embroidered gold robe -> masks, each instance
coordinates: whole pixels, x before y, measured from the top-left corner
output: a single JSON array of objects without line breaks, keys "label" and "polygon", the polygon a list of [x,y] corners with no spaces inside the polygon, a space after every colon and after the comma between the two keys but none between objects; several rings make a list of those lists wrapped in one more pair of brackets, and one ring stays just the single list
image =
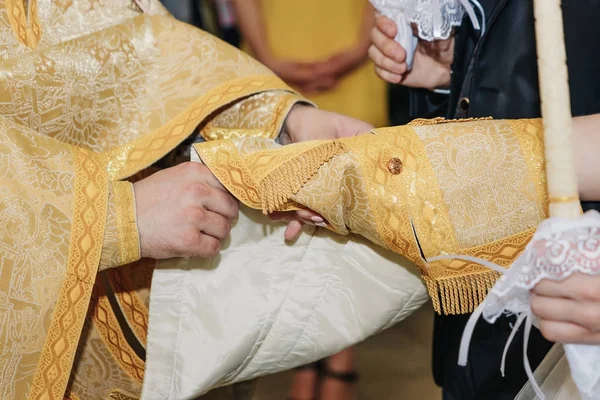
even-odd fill
[{"label": "embroidered gold robe", "polygon": [[276,150],[273,141],[291,107],[301,99],[261,65],[210,36],[167,17],[157,1],[89,0],[0,0],[0,194],[0,367],[0,399],[126,399],[139,397],[143,377],[149,284],[154,262],[140,260],[132,187],[127,179],[146,173],[148,168],[183,143],[197,128],[206,139],[255,137],[198,146],[203,159],[236,196],[248,205],[267,210],[291,210],[301,205],[320,211],[338,233],[357,232],[420,263],[438,310],[457,312],[469,311],[497,277],[474,265],[462,263],[424,263],[422,258],[445,252],[469,252],[507,265],[519,252],[546,211],[539,122],[480,121],[461,125],[444,124],[382,129],[377,134],[331,142],[313,142]]},{"label": "embroidered gold robe", "polygon": [[198,127],[206,138],[236,137],[243,133],[274,139],[291,107],[301,99],[260,64],[211,36],[166,16],[158,1],[88,0],[34,1],[0,0],[0,250],[0,399],[126,399],[139,397],[144,370],[144,349],[148,320],[148,295],[153,262],[145,261],[129,264],[139,259],[139,246],[132,186],[126,179],[139,174],[186,140]]},{"label": "embroidered gold robe", "polygon": [[427,262],[431,258],[443,255],[465,255],[481,258],[508,267],[524,248],[541,221],[548,215],[541,120],[497,121],[486,119],[468,121],[418,120],[408,126],[373,130],[372,134],[331,141],[315,141],[296,144],[281,148],[270,140],[259,138],[218,141],[194,145],[201,159],[234,196],[248,206],[268,213],[308,208],[324,215],[331,229],[341,234],[355,233],[406,257],[419,266],[437,312],[456,314],[471,312],[484,298],[500,275],[474,263],[456,260]]}]

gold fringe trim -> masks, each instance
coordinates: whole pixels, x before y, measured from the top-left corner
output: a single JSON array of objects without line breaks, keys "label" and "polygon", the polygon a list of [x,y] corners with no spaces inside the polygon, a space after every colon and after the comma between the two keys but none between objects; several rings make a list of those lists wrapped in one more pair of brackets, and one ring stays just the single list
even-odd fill
[{"label": "gold fringe trim", "polygon": [[436,280],[432,277],[423,275],[424,280],[431,298],[434,309],[438,314],[453,315],[472,313],[479,304],[481,304],[489,292],[501,275],[494,270],[470,275]]},{"label": "gold fringe trim", "polygon": [[265,177],[260,184],[260,189],[262,206],[262,210],[266,215],[277,210],[282,206],[294,195],[317,173],[321,166],[336,156],[344,153],[348,150],[338,141],[331,141],[315,147],[301,154],[286,162]]}]

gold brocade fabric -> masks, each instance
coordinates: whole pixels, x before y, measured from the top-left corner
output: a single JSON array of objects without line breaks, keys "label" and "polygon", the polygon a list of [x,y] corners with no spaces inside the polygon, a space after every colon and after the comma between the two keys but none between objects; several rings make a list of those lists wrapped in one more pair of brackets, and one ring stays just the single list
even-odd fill
[{"label": "gold brocade fabric", "polygon": [[273,139],[277,136],[291,107],[302,99],[260,64],[214,37],[168,17],[158,0],[0,0],[0,171],[0,380],[0,399],[76,399],[139,398],[145,363],[149,288],[154,262],[145,260],[123,266],[140,258],[132,185],[119,179],[148,175],[151,166],[197,132],[209,139],[232,138],[247,134]]},{"label": "gold brocade fabric", "polygon": [[109,196],[108,179],[103,160],[89,151],[74,148],[0,118],[0,254],[0,334],[2,345],[0,349],[0,398],[7,399],[40,398],[54,398],[54,393],[64,392],[65,381],[58,377],[69,375],[100,260]]},{"label": "gold brocade fabric", "polygon": [[497,278],[497,274],[477,265],[461,261],[427,263],[425,259],[444,254],[465,254],[482,258],[508,267],[524,248],[538,225],[547,215],[547,205],[541,120],[500,121],[502,120],[453,121],[419,121],[413,126],[378,129],[373,134],[332,141],[319,141],[281,147],[272,142],[258,138],[213,142],[194,145],[202,160],[228,189],[246,205],[266,212],[291,210],[306,207],[323,215],[333,230],[342,234],[356,233],[405,256],[420,266],[437,311],[454,314],[471,312],[483,299]]}]

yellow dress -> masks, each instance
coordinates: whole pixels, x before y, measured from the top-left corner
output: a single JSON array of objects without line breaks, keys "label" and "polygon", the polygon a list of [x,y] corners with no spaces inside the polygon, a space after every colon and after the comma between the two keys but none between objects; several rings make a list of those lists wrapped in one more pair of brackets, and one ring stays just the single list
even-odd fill
[{"label": "yellow dress", "polygon": [[[263,17],[268,42],[275,57],[299,61],[320,61],[355,46],[358,42],[367,0],[261,0]],[[386,84],[376,76],[372,63],[367,62],[341,80],[333,90],[317,95],[309,96],[309,99],[325,110],[334,111],[367,121],[376,126],[386,126],[388,122],[387,93]]]}]

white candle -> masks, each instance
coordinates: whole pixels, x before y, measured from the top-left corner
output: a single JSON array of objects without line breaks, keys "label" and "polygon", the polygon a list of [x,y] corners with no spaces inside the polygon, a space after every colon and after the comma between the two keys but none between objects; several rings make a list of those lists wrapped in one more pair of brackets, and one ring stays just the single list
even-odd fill
[{"label": "white candle", "polygon": [[548,190],[550,205],[550,215],[555,217],[572,218],[580,215],[577,181],[573,156],[572,119],[562,13],[560,0],[534,0],[540,89],[542,104],[542,115],[544,120],[546,167],[548,182]]}]

